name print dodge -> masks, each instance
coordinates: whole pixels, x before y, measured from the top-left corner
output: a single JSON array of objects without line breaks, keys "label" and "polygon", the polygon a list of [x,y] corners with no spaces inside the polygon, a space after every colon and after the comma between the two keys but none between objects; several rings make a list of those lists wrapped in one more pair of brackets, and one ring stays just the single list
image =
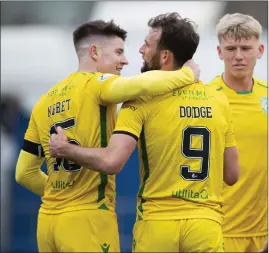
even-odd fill
[{"label": "name print dodge", "polygon": [[202,107],[192,106],[180,106],[180,117],[183,118],[212,118],[212,110],[211,106]]}]

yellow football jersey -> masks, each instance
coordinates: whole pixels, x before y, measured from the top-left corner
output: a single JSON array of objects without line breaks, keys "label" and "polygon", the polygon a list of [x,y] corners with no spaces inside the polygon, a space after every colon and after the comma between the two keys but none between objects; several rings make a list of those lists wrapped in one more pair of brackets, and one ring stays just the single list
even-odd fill
[{"label": "yellow football jersey", "polygon": [[48,143],[51,134],[55,133],[55,127],[60,126],[64,129],[68,137],[70,143],[83,146],[94,147],[105,147],[111,135],[115,125],[116,117],[116,105],[103,106],[100,97],[101,86],[106,82],[112,82],[118,76],[103,75],[100,73],[92,73],[76,72],[50,89],[47,94],[43,95],[33,110],[25,137],[26,145],[28,145],[28,150],[35,144],[40,144],[40,156],[44,155],[46,159],[48,174],[48,179],[46,183],[45,190],[40,211],[44,213],[58,213],[66,211],[88,209],[95,209],[99,208],[104,209],[114,210],[115,206],[115,177],[89,170],[91,169],[84,168],[65,159],[55,159],[50,156]]},{"label": "yellow football jersey", "polygon": [[257,236],[267,235],[268,213],[268,200],[267,196],[268,190],[268,165],[267,161],[268,157],[268,136],[267,113],[268,109],[267,104],[267,94],[268,88],[267,83],[254,78],[254,83],[252,91],[237,93],[226,85],[223,80],[222,76],[217,76],[209,85],[227,96],[232,109],[236,141],[239,153],[240,175],[240,179],[235,185],[231,187],[224,185],[224,204],[223,209],[225,213],[225,217],[223,226],[224,236],[236,237]]},{"label": "yellow football jersey", "polygon": [[197,218],[205,218],[214,220],[221,223],[223,214],[221,210],[222,200],[221,196],[223,176],[223,155],[225,147],[235,146],[233,128],[230,109],[227,98],[222,94],[200,82],[162,96],[146,97],[124,103],[120,111],[114,133],[126,133],[139,140],[140,163],[140,189],[138,193],[137,219],[150,220],[163,220]]}]

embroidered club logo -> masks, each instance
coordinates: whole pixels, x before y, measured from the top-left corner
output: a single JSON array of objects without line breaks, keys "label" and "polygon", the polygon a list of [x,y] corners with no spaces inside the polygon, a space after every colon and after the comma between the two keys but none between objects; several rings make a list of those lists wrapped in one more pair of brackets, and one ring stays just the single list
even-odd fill
[{"label": "embroidered club logo", "polygon": [[103,252],[104,253],[108,253],[109,251],[110,245],[106,243],[105,243],[101,245],[100,245]]},{"label": "embroidered club logo", "polygon": [[110,77],[114,75],[112,74],[104,74],[100,76],[99,75],[98,80],[102,82],[103,81],[104,81]]},{"label": "embroidered club logo", "polygon": [[265,97],[261,97],[260,101],[261,107],[263,111],[263,112],[267,114],[268,110],[268,99],[265,95]]}]

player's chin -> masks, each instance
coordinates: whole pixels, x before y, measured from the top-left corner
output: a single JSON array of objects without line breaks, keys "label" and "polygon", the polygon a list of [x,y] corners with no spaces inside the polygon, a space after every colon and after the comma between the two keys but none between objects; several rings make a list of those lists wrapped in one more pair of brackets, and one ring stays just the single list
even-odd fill
[{"label": "player's chin", "polygon": [[116,69],[115,74],[117,75],[121,75],[121,73],[122,69]]},{"label": "player's chin", "polygon": [[238,71],[233,71],[233,73],[232,73],[234,77],[239,78],[243,78],[247,76],[248,75],[248,71],[244,70],[236,70]]},{"label": "player's chin", "polygon": [[146,64],[143,64],[141,68],[141,73],[143,73],[149,71],[149,70]]}]

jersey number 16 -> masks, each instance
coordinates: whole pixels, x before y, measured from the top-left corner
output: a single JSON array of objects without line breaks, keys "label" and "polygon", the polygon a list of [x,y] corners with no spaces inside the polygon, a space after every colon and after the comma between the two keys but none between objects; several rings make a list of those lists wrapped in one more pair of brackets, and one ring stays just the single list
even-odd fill
[{"label": "jersey number 16", "polygon": [[[66,159],[58,158],[56,158],[56,162],[53,164],[53,168],[54,172],[59,172],[60,165],[66,172],[72,172],[79,171],[81,167],[80,165],[76,164],[71,162]],[[68,119],[63,121],[57,122],[53,125],[51,127],[49,132],[51,134],[49,135],[56,134],[56,128],[59,126],[65,130],[68,129],[73,128],[75,125],[75,118],[70,118]],[[77,145],[80,145],[79,142],[74,139],[71,139],[67,141],[69,142],[69,143]]]}]

